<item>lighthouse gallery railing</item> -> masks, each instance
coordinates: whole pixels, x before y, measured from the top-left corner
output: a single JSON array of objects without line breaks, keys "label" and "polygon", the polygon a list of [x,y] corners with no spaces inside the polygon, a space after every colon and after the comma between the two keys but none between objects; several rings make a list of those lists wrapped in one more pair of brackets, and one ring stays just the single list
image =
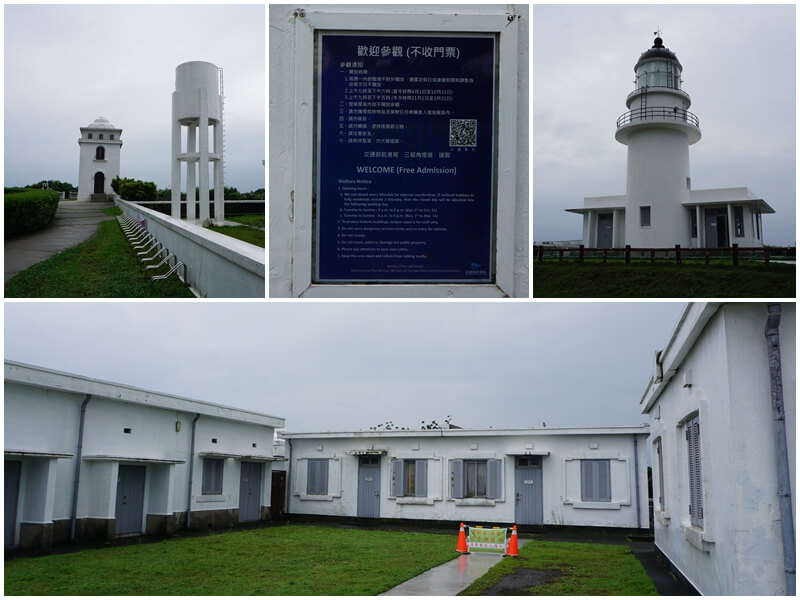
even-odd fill
[{"label": "lighthouse gallery railing", "polygon": [[648,107],[635,109],[628,112],[619,117],[617,121],[617,128],[638,121],[654,120],[665,121],[677,121],[684,122],[699,128],[699,120],[697,116],[687,110],[674,107]]}]

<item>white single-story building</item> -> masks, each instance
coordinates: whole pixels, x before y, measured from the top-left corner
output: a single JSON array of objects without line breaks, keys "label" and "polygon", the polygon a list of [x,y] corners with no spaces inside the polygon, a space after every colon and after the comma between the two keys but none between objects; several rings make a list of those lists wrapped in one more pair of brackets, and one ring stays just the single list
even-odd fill
[{"label": "white single-story building", "polygon": [[270,518],[274,429],[284,427],[284,419],[5,360],[4,423],[5,547],[46,548],[64,540],[107,539],[128,535],[169,533],[182,527],[202,528]]},{"label": "white single-story building", "polygon": [[510,429],[502,430],[404,430],[283,434],[289,466],[287,513],[295,514],[411,520],[462,521],[468,524],[568,525],[631,528],[648,528],[647,425],[635,427]]},{"label": "white single-story building", "polygon": [[640,402],[650,421],[656,546],[678,572],[703,595],[794,595],[795,572],[794,499],[796,488],[796,388],[795,303],[772,304],[758,303],[689,303],[664,349],[656,354],[655,369]]}]

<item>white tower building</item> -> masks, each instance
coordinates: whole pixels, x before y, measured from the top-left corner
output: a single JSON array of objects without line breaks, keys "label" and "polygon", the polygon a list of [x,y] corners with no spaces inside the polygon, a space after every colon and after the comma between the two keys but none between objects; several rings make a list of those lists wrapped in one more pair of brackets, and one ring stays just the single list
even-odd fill
[{"label": "white tower building", "polygon": [[120,152],[122,144],[121,135],[122,130],[114,127],[108,120],[103,117],[99,117],[87,126],[80,128],[81,136],[78,141],[80,149],[78,186],[78,200],[90,200],[103,201],[107,199],[107,195],[114,193],[111,187],[111,180],[119,175],[120,163]]},{"label": "white tower building", "polygon": [[627,96],[626,105],[630,110],[618,118],[615,140],[627,145],[627,178],[625,224],[625,243],[635,247],[666,247],[678,244],[684,247],[689,246],[690,236],[689,214],[685,207],[690,197],[689,146],[700,140],[699,119],[687,110],[691,104],[690,96],[681,89],[682,66],[674,53],[664,46],[661,37],[656,37],[652,48],[642,53],[634,68],[636,89]]},{"label": "white tower building", "polygon": [[656,36],[653,46],[642,54],[634,67],[636,88],[627,96],[626,103],[629,110],[617,119],[615,139],[628,147],[626,192],[625,196],[586,197],[583,208],[566,209],[584,216],[582,243],[587,247],[671,248],[677,245],[684,247],[727,247],[737,244],[741,247],[763,247],[761,215],[775,211],[746,187],[692,190],[689,164],[689,146],[701,140],[699,120],[689,109],[692,100],[682,89],[682,66],[675,53],[664,46],[661,38]]},{"label": "white tower building", "polygon": [[[223,152],[222,138],[223,114],[222,71],[210,62],[193,61],[181,64],[176,69],[176,83],[172,98],[172,142],[171,213],[174,218],[180,219],[181,181],[181,163],[186,163],[187,219],[198,219],[202,222],[210,220],[209,183],[209,163],[213,164],[213,181],[215,213],[214,220],[220,223],[224,218]],[[194,201],[195,189],[199,189],[199,216]],[[181,130],[186,127],[185,137]]]}]

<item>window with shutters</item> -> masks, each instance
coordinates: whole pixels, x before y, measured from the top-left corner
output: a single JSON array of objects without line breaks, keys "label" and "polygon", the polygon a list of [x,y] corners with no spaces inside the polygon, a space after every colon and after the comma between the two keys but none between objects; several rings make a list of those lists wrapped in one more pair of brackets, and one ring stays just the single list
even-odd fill
[{"label": "window with shutters", "polygon": [[203,462],[202,495],[217,495],[222,494],[222,489],[224,465],[224,460],[220,458],[205,458]]},{"label": "window with shutters", "polygon": [[610,459],[587,459],[581,461],[581,500],[584,502],[611,502],[611,497]]},{"label": "window with shutters", "polygon": [[703,501],[701,455],[700,432],[699,416],[695,416],[686,422],[686,432],[688,463],[689,485],[689,511],[691,524],[702,528],[704,520],[703,509]]},{"label": "window with shutters", "polygon": [[307,464],[307,478],[306,493],[309,495],[328,495],[328,489],[329,459],[308,459]]},{"label": "window with shutters", "polygon": [[396,497],[418,497],[423,498],[427,497],[427,481],[428,463],[427,459],[396,459],[392,461],[392,495]]},{"label": "window with shutters", "polygon": [[658,480],[658,503],[661,511],[665,511],[664,481],[663,464],[663,455],[662,442],[661,438],[658,438],[655,443],[655,447],[657,458]]},{"label": "window with shutters", "polygon": [[502,459],[469,460],[463,459],[455,459],[450,461],[451,481],[451,497],[460,499],[465,498],[477,498],[496,499],[501,497],[501,481]]}]

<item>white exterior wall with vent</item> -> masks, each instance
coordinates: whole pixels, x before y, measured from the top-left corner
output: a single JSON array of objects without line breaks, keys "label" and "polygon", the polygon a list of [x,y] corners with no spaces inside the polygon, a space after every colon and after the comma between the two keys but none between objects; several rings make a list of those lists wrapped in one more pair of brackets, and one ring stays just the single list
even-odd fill
[{"label": "white exterior wall with vent", "polygon": [[[742,303],[738,304],[690,304],[659,359],[656,370],[642,398],[643,409],[650,417],[650,441],[652,454],[655,545],[698,591],[705,595],[784,595],[785,589],[769,364],[765,334],[767,303]],[[791,498],[795,498],[796,391],[795,304],[784,302],[779,330],[789,468],[791,475]],[[689,483],[689,444],[686,438],[687,425],[695,416],[699,425],[700,482]],[[690,505],[700,503],[702,513],[700,522],[690,514]]]},{"label": "white exterior wall with vent", "polygon": [[[627,528],[648,527],[646,426],[626,427],[567,429],[384,431],[321,433],[285,433],[285,453],[289,460],[288,513],[294,514],[359,517],[359,462],[363,456],[374,456],[379,466],[379,518],[394,519],[462,521],[471,524],[521,524],[517,510],[518,487],[516,473],[518,459],[532,458],[539,462],[541,470],[541,521],[529,524],[617,527]],[[499,468],[494,491],[488,480],[486,493],[470,497],[456,497],[464,493],[453,493],[452,468],[456,460],[481,462],[494,461]],[[607,461],[610,480],[610,496],[602,501],[586,501],[582,496],[581,462],[586,460]],[[398,494],[394,461],[426,461],[425,483],[417,482],[422,494]],[[321,459],[329,461],[327,493],[308,494],[308,462]],[[636,451],[638,455],[638,500],[637,495]],[[526,486],[526,479],[520,479],[520,486]]]},{"label": "white exterior wall with vent", "polygon": [[[240,466],[244,461],[262,465],[260,496],[262,514],[269,509],[274,429],[284,426],[284,419],[12,362],[5,361],[4,402],[4,437],[6,489],[18,489],[13,497],[6,496],[6,547],[45,547],[72,538],[72,517],[75,516],[76,539],[104,539],[116,536],[117,486],[121,466],[144,467],[144,487],[140,526],[137,533],[167,533],[186,525],[187,500],[191,497],[192,527],[225,526],[238,520],[240,505]],[[221,493],[211,495],[202,493],[204,458],[223,460]],[[77,504],[73,505],[75,467],[80,453],[80,465]],[[81,406],[86,399],[82,445],[79,450]],[[189,488],[189,467],[193,467],[191,492]],[[191,452],[194,419],[194,456]],[[7,479],[18,470],[18,477]],[[16,500],[16,511],[9,512]]]}]

